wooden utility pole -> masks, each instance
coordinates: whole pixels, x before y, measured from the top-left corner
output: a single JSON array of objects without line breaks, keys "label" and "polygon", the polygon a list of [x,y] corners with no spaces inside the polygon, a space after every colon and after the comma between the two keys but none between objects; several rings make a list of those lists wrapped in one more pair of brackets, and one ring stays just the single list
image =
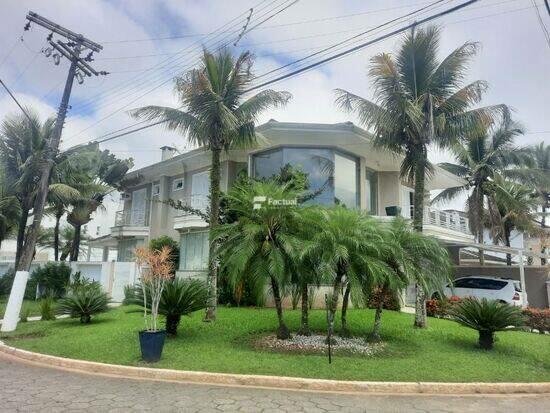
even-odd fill
[{"label": "wooden utility pole", "polygon": [[[54,61],[57,65],[62,55],[71,62],[61,102],[58,110],[56,122],[48,144],[45,161],[42,165],[40,171],[40,178],[33,210],[33,221],[27,232],[21,256],[17,266],[17,271],[29,271],[33,256],[36,242],[46,202],[51,171],[58,152],[64,123],[66,116],[73,84],[75,76],[81,84],[84,76],[104,75],[108,73],[95,71],[87,62],[92,60],[91,53],[102,51],[102,46],[51,21],[33,12],[29,12],[27,16],[28,22],[27,27],[32,22],[52,31],[48,38],[48,42],[51,47],[45,50],[46,57],[54,53]],[[57,40],[55,43],[52,39],[54,33],[63,37],[66,41]],[[87,49],[91,51],[86,58],[80,58],[81,53]]]}]

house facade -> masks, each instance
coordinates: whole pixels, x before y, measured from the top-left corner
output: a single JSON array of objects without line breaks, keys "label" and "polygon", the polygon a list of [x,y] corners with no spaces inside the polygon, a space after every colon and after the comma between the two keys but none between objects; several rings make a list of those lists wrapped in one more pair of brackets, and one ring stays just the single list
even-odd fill
[{"label": "house facade", "polygon": [[[226,192],[242,170],[254,177],[268,177],[278,173],[284,165],[298,166],[309,175],[310,189],[320,191],[314,202],[326,205],[341,203],[350,208],[358,208],[384,220],[397,206],[406,218],[411,218],[414,191],[411,185],[401,179],[399,172],[401,159],[388,152],[373,148],[371,134],[349,122],[333,124],[279,122],[272,120],[256,128],[262,139],[258,147],[246,150],[232,150],[221,155],[221,189]],[[181,243],[179,276],[192,276],[206,272],[208,252],[208,224],[198,216],[175,209],[163,202],[172,199],[197,209],[206,210],[209,190],[210,153],[201,148],[179,155],[171,147],[162,147],[162,161],[129,173],[129,177],[138,184],[122,193],[123,207],[117,214],[109,235],[94,239],[91,245],[104,248],[104,258],[111,248],[117,251],[117,261],[131,261],[134,248],[162,235],[168,235]],[[454,212],[439,211],[427,207],[424,216],[425,232],[448,242],[471,242],[473,238],[464,216]],[[437,167],[425,186],[428,191],[461,185],[460,178]]]}]

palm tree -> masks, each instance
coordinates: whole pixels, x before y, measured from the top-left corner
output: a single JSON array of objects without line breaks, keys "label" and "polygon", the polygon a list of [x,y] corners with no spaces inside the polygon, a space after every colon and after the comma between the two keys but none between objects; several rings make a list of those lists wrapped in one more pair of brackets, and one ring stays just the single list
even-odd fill
[{"label": "palm tree", "polygon": [[272,207],[265,205],[259,208],[254,208],[254,197],[263,196],[275,199],[294,199],[299,194],[290,188],[290,184],[280,185],[273,181],[252,181],[248,183],[236,183],[225,196],[227,200],[226,210],[239,217],[236,222],[221,224],[212,229],[212,239],[217,247],[215,257],[220,259],[222,270],[226,271],[227,280],[232,287],[236,287],[245,276],[252,280],[266,278],[270,284],[276,308],[279,326],[276,338],[285,339],[290,338],[290,333],[284,321],[283,315],[281,290],[290,282],[291,274],[296,273],[295,258],[300,246],[300,241],[297,236],[298,219],[297,219],[298,209],[290,207]]},{"label": "palm tree", "polygon": [[[441,61],[437,59],[439,43],[439,28],[431,26],[425,29],[413,30],[405,36],[395,57],[384,52],[371,59],[372,66],[368,74],[373,78],[375,101],[370,101],[350,92],[338,88],[336,102],[341,108],[357,114],[360,122],[374,131],[374,144],[403,156],[401,175],[414,183],[414,204],[413,219],[415,230],[422,231],[426,177],[434,168],[428,160],[428,148],[432,145],[447,147],[465,133],[481,125],[489,125],[497,115],[508,111],[504,105],[470,109],[472,105],[479,103],[488,86],[486,82],[479,80],[463,86],[468,63],[478,50],[478,43],[467,42],[456,49]],[[416,312],[421,314],[426,301],[422,290]]]},{"label": "palm tree", "polygon": [[20,205],[17,198],[10,189],[6,183],[4,177],[5,168],[0,159],[0,247],[3,240],[10,236],[17,227],[19,221],[21,210]]},{"label": "palm tree", "polygon": [[[541,208],[541,218],[539,223],[541,228],[541,253],[545,254],[547,249],[548,233],[546,222],[547,211],[550,210],[550,145],[546,145],[542,141],[540,144],[527,147],[534,162],[531,168],[518,168],[508,172],[505,176],[515,179],[524,184],[534,189],[536,195],[539,199],[539,204]],[[541,257],[541,265],[546,265],[546,259]]]},{"label": "palm tree", "polygon": [[[190,142],[211,151],[209,226],[213,230],[219,221],[220,179],[220,158],[222,151],[238,147],[249,147],[256,144],[255,121],[260,114],[269,108],[283,106],[288,102],[291,96],[288,92],[278,92],[271,90],[266,90],[245,99],[246,90],[255,78],[251,70],[253,62],[251,54],[246,51],[235,59],[228,50],[223,50],[215,55],[204,49],[201,67],[192,70],[176,79],[175,88],[182,106],[178,108],[155,106],[143,107],[132,112],[133,117],[165,122],[167,128],[186,134]],[[209,272],[208,279],[209,295],[205,319],[212,322],[216,317],[217,293],[217,265],[213,258],[215,248],[211,238],[209,254]]]},{"label": "palm tree", "polygon": [[126,174],[133,165],[132,159],[118,159],[107,150],[100,151],[96,144],[93,151],[89,151],[86,155],[89,160],[88,181],[83,182],[78,186],[80,191],[80,196],[72,201],[72,209],[67,216],[67,220],[75,229],[73,242],[71,248],[70,261],[77,261],[79,255],[81,238],[82,226],[88,223],[91,219],[92,214],[101,207],[105,197],[116,190],[120,189]]},{"label": "palm tree", "polygon": [[[433,199],[432,203],[450,200],[460,194],[468,193],[467,204],[469,226],[474,232],[479,244],[484,244],[485,206],[488,193],[487,186],[499,173],[508,173],[515,170],[515,166],[529,163],[529,152],[525,149],[519,148],[514,145],[515,138],[523,133],[523,127],[509,119],[503,119],[499,125],[489,128],[480,128],[469,133],[464,141],[451,145],[451,150],[458,163],[439,163],[440,167],[464,179],[465,185],[445,189]],[[483,250],[479,253],[480,265],[484,264]]]},{"label": "palm tree", "polygon": [[[535,223],[536,214],[535,212],[538,205],[538,200],[533,195],[532,189],[521,184],[507,180],[502,177],[497,175],[491,185],[491,194],[489,198],[489,212],[488,227],[491,232],[492,238],[497,242],[501,242],[509,248],[511,245],[511,234],[514,230],[528,233],[532,233],[536,230]],[[507,265],[511,267],[512,263],[511,254],[507,253]]]},{"label": "palm tree", "polygon": [[[312,263],[316,263],[315,268],[319,273],[321,277],[332,280],[333,289],[329,306],[329,334],[331,337],[334,329],[333,323],[341,290],[344,282],[354,285],[361,290],[370,278],[378,279],[384,277],[390,277],[392,270],[384,260],[384,241],[381,231],[381,224],[359,211],[338,206],[328,209],[313,206],[302,211],[303,221],[302,225],[309,230],[308,242],[301,242],[302,257],[308,257]],[[347,325],[342,325],[342,335],[346,335]]]}]

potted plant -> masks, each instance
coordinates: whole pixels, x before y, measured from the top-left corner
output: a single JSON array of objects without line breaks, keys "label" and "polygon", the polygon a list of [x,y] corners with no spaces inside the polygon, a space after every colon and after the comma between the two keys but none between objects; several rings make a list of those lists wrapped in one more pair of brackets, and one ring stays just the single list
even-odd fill
[{"label": "potted plant", "polygon": [[401,213],[401,207],[397,206],[387,206],[386,208],[385,206],[386,215],[389,216],[399,216]]},{"label": "potted plant", "polygon": [[[171,250],[168,246],[164,246],[161,250],[154,250],[144,247],[137,248],[135,252],[136,262],[138,269],[140,278],[140,282],[143,293],[143,301],[145,329],[139,332],[139,336],[142,358],[145,362],[155,362],[160,360],[167,331],[158,329],[158,323],[159,305],[164,287],[167,281],[171,279],[173,275],[173,262],[171,258]],[[150,312],[148,315],[148,308],[150,308]]]}]

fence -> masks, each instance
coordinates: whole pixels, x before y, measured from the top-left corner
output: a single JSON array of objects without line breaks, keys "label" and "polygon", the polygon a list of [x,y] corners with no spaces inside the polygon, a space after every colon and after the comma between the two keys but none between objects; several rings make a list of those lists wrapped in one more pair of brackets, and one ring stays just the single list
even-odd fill
[{"label": "fence", "polygon": [[[124,286],[131,284],[135,284],[137,280],[137,268],[135,262],[88,262],[70,262],[73,274],[78,271],[85,277],[100,283],[102,287],[111,297],[114,302],[121,302],[124,297]],[[9,262],[0,262],[0,276],[2,276],[11,268],[15,265]],[[30,269],[31,275],[33,270],[42,265],[46,264],[46,262],[33,262]]]}]

